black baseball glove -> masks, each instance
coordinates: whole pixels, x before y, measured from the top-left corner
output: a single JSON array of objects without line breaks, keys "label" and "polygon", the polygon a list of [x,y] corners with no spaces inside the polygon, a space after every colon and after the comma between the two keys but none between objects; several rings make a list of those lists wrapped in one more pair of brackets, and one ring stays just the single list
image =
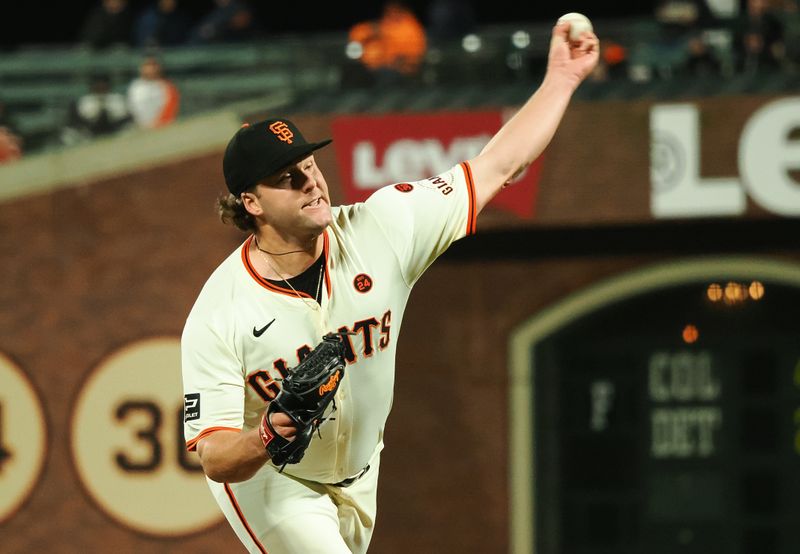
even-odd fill
[{"label": "black baseball glove", "polygon": [[[319,344],[296,367],[289,369],[288,374],[282,381],[281,391],[270,403],[262,418],[259,433],[263,443],[274,464],[283,470],[286,464],[294,464],[301,461],[314,433],[326,418],[324,414],[331,403],[336,410],[334,396],[344,376],[346,364],[344,338],[342,333],[328,333]],[[277,411],[283,412],[289,416],[296,426],[297,430],[294,440],[288,440],[276,432],[271,423],[271,415]]]}]

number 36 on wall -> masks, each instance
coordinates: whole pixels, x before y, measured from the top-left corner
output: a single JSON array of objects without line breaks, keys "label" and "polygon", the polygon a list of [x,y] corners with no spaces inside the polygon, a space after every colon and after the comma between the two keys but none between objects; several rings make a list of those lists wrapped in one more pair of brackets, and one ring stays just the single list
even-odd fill
[{"label": "number 36 on wall", "polygon": [[221,515],[209,491],[195,453],[186,453],[182,428],[182,388],[180,370],[180,346],[178,338],[153,338],[130,344],[106,357],[89,375],[76,401],[71,420],[71,448],[74,465],[86,492],[105,513],[124,526],[155,536],[176,536],[201,531],[220,522]]}]

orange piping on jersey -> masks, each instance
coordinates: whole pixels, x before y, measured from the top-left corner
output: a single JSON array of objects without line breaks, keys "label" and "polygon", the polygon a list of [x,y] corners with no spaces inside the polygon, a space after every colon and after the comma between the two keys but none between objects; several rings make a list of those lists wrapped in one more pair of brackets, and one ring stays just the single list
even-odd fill
[{"label": "orange piping on jersey", "polygon": [[326,288],[328,295],[329,299],[331,295],[331,279],[328,268],[329,252],[329,239],[327,229],[323,232],[324,236],[323,248],[325,259],[325,278]]},{"label": "orange piping on jersey", "polygon": [[476,231],[476,224],[477,212],[475,187],[470,166],[468,162],[461,162],[461,166],[465,174],[469,197],[469,208],[466,232],[467,235],[473,235]]},{"label": "orange piping on jersey", "polygon": [[271,291],[289,296],[295,298],[299,295],[306,298],[312,299],[312,297],[305,292],[299,291],[296,293],[291,289],[277,286],[271,283],[256,271],[250,260],[249,253],[249,248],[255,236],[251,235],[245,242],[242,248],[242,260],[246,269],[253,279],[265,288]]},{"label": "orange piping on jersey", "polygon": [[241,429],[237,428],[226,427],[220,426],[213,427],[207,428],[202,431],[194,438],[186,442],[186,446],[188,451],[195,451],[196,449],[197,443],[199,440],[212,433],[223,430],[230,431],[241,432]]},{"label": "orange piping on jersey", "polygon": [[259,541],[249,525],[241,510],[230,486],[228,483],[224,483],[224,488],[240,520],[251,538],[262,554],[269,554],[265,548]]}]

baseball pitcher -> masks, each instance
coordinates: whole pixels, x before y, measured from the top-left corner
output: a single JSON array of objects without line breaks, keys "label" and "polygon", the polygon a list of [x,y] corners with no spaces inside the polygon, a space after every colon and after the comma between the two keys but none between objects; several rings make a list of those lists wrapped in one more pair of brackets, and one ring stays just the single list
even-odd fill
[{"label": "baseball pitcher", "polygon": [[569,22],[553,29],[546,77],[536,92],[492,139],[478,156],[424,180],[385,186],[360,204],[331,207],[327,183],[312,153],[331,141],[309,142],[289,119],[276,118],[243,126],[229,142],[222,162],[228,193],[219,202],[221,217],[249,234],[248,238],[217,267],[202,289],[188,317],[182,337],[182,359],[185,400],[185,434],[188,450],[197,450],[212,493],[238,537],[250,553],[366,553],[376,522],[376,495],[385,423],[392,404],[397,340],[410,290],[425,270],[453,241],[475,232],[477,214],[498,191],[543,151],[558,127],[574,90],[597,64],[599,43],[594,33],[584,32],[578,41],[569,42]]}]

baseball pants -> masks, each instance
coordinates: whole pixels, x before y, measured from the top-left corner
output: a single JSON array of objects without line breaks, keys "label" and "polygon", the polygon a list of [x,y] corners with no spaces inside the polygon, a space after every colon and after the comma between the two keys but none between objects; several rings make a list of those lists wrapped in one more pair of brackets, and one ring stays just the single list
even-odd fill
[{"label": "baseball pants", "polygon": [[377,483],[379,471],[379,455],[375,455],[364,475],[347,487],[328,485],[300,479],[278,472],[268,463],[249,480],[241,483],[221,484],[209,480],[209,485],[216,500],[239,539],[251,554],[366,554],[375,524]]}]

